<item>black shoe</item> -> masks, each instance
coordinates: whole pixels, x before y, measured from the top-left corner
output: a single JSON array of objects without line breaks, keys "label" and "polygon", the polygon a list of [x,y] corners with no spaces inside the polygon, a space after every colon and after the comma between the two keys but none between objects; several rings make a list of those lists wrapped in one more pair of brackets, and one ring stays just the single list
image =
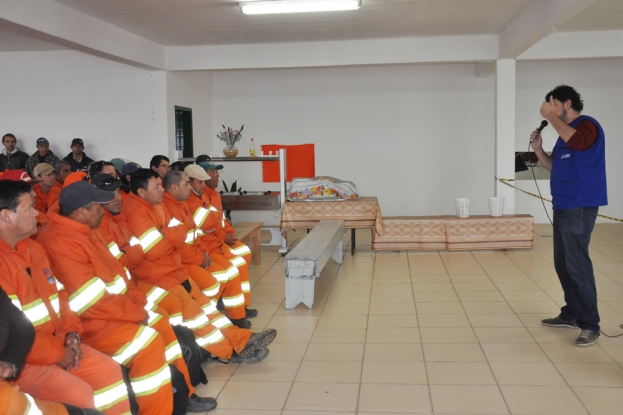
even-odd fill
[{"label": "black shoe", "polygon": [[252,309],[245,307],[246,314],[246,318],[252,318],[257,317],[258,313],[259,312],[255,309]]},{"label": "black shoe", "polygon": [[232,319],[230,320],[232,324],[240,328],[242,328],[249,329],[251,326],[251,322],[246,319],[247,318],[241,318],[243,319],[238,319],[236,320]]},{"label": "black shoe", "polygon": [[581,334],[579,336],[575,341],[575,345],[581,347],[586,347],[596,343],[600,335],[600,333],[598,332],[594,332],[590,330],[582,330]]},{"label": "black shoe", "polygon": [[218,299],[216,307],[219,312],[223,313],[225,309],[224,303],[222,297]]},{"label": "black shoe", "polygon": [[545,319],[541,321],[542,325],[553,327],[570,328],[578,328],[578,327],[575,321],[567,321],[563,320],[559,317],[555,317],[553,318]]},{"label": "black shoe", "polygon": [[268,329],[260,333],[253,333],[249,339],[244,349],[240,352],[240,356],[246,357],[252,353],[256,349],[260,347],[265,347],[271,343],[277,335],[277,331],[274,329]]},{"label": "black shoe", "polygon": [[192,394],[188,399],[187,412],[204,412],[209,411],[217,407],[217,402],[214,398],[210,397],[200,397],[196,394]]},{"label": "black shoe", "polygon": [[269,349],[265,347],[258,347],[251,352],[248,356],[244,357],[239,355],[234,352],[231,358],[226,362],[231,363],[256,363],[263,360],[267,357],[269,353]]}]

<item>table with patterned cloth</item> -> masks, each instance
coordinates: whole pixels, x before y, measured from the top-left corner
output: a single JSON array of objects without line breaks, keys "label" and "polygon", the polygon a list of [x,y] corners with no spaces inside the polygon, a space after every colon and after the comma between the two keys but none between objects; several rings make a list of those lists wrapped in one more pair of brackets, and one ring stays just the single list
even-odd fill
[{"label": "table with patterned cloth", "polygon": [[344,229],[352,229],[352,236],[351,253],[354,253],[355,245],[354,230],[361,228],[371,228],[375,230],[376,234],[383,235],[384,231],[382,216],[378,202],[377,197],[362,197],[357,199],[328,201],[285,201],[282,211],[280,229],[311,229],[321,220],[344,220]]}]

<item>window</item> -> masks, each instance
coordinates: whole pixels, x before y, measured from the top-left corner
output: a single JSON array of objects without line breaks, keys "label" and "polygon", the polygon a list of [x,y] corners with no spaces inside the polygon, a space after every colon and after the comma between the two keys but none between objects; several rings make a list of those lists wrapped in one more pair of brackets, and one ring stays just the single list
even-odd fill
[{"label": "window", "polygon": [[193,139],[192,116],[192,109],[183,107],[175,106],[175,116],[176,138],[176,150],[183,150],[183,157],[194,157],[193,150]]}]

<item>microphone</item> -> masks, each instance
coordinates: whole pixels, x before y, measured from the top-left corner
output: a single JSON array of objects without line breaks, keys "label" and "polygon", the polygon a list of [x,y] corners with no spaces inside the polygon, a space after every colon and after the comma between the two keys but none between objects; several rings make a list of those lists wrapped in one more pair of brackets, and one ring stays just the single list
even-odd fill
[{"label": "microphone", "polygon": [[[537,130],[537,135],[540,134],[543,129],[549,124],[547,120],[543,120]],[[530,142],[531,142],[534,140],[532,139]]]}]

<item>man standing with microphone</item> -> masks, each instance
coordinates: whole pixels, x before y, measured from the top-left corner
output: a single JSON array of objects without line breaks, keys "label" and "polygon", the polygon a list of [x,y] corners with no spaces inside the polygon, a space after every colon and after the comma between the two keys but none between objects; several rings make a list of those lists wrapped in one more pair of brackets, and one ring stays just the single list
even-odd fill
[{"label": "man standing with microphone", "polygon": [[531,145],[540,162],[551,174],[550,186],[553,201],[554,265],[564,292],[565,303],[558,317],[542,320],[543,325],[552,327],[577,328],[583,330],[575,342],[576,346],[585,347],[594,344],[598,339],[600,332],[596,286],[592,263],[589,254],[589,244],[599,207],[607,205],[607,190],[605,160],[605,137],[602,127],[595,119],[581,114],[583,103],[579,93],[570,86],[560,85],[548,93],[539,113],[549,122],[559,135],[550,157],[543,151],[541,133],[536,129],[531,135]]}]

